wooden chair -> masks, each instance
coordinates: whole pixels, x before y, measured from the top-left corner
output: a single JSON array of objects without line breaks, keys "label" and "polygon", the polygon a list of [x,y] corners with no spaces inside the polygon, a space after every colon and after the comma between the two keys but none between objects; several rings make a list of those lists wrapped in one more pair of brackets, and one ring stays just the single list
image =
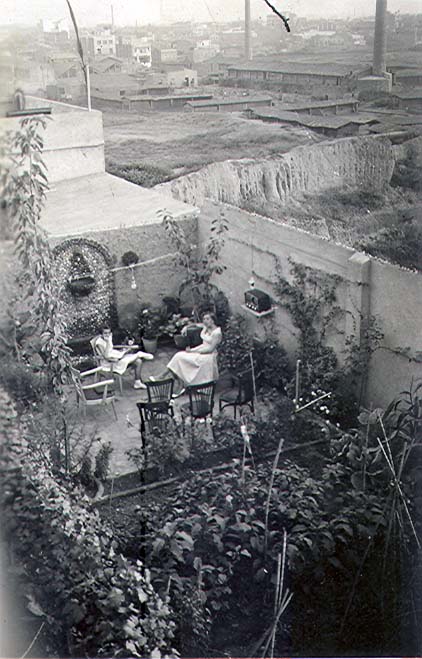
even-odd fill
[{"label": "wooden chair", "polygon": [[[90,340],[90,344],[92,348],[95,362],[103,373],[111,373],[115,381],[117,381],[119,387],[120,393],[123,393],[123,376],[124,374],[120,374],[114,371],[114,366],[115,362],[109,361],[108,363],[110,368],[105,370],[104,366],[101,367],[102,362],[107,361],[98,348],[97,344],[97,340],[98,336],[96,336]],[[120,345],[115,345],[114,348],[118,349],[122,349],[130,347],[132,349],[139,350],[139,346],[137,345],[128,346]]]},{"label": "wooden chair", "polygon": [[233,387],[221,393],[219,400],[219,409],[220,413],[225,407],[234,407],[234,419],[236,419],[238,406],[240,408],[244,405],[248,405],[254,414],[254,391],[252,369],[250,368],[237,375],[232,375],[232,381]]},{"label": "wooden chair", "polygon": [[77,405],[79,410],[82,408],[85,416],[87,407],[101,406],[105,408],[106,406],[111,405],[116,420],[118,419],[115,407],[115,396],[113,387],[114,383],[114,379],[100,380],[90,384],[83,384],[83,378],[93,375],[96,376],[104,371],[99,367],[82,372],[71,367],[71,377],[76,390]]},{"label": "wooden chair", "polygon": [[191,417],[191,426],[192,440],[194,435],[194,425],[196,420],[201,419],[206,419],[209,415],[212,420],[216,382],[214,380],[203,384],[187,386],[186,388],[186,392],[189,398],[189,402],[181,406],[180,410],[182,419],[183,433],[185,432],[185,421],[187,417]]}]

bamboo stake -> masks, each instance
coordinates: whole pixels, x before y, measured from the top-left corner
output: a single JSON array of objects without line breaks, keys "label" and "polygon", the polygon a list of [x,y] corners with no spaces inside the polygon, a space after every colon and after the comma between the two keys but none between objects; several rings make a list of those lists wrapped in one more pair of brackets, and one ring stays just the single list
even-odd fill
[{"label": "bamboo stake", "polygon": [[280,439],[273,465],[271,475],[269,487],[265,509],[265,523],[264,546],[264,556],[266,556],[267,549],[268,535],[268,523],[270,503],[273,485],[274,484],[275,474],[278,464],[279,459],[284,442],[284,438],[280,438]]},{"label": "bamboo stake", "polygon": [[[391,462],[379,437],[377,436],[376,438],[386,461],[392,474],[395,485],[399,494],[409,521],[419,549],[421,550],[422,546],[419,539],[409,510],[407,504],[406,499],[396,475],[394,468],[394,463]],[[386,441],[388,442],[386,435],[384,426],[381,419],[380,414],[379,417]]]},{"label": "bamboo stake", "polygon": [[300,369],[301,361],[299,358],[296,362],[296,371],[295,392],[295,404],[296,410],[299,406],[300,386]]},{"label": "bamboo stake", "polygon": [[257,395],[256,384],[255,371],[253,359],[253,354],[250,350],[249,354],[251,366],[252,378],[253,389],[254,401],[254,408],[257,412],[258,409],[257,402]]},{"label": "bamboo stake", "polygon": [[301,407],[295,409],[294,413],[298,413],[307,408],[312,406],[318,402],[323,399],[331,396],[331,392],[328,392],[317,398],[316,399],[309,402]]}]

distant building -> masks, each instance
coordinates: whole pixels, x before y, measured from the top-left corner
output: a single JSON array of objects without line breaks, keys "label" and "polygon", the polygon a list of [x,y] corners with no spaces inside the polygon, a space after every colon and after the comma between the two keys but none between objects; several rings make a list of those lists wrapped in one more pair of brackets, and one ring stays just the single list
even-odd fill
[{"label": "distant building", "polygon": [[122,59],[131,60],[133,55],[133,49],[132,44],[130,39],[126,39],[119,35],[116,42],[116,56]]},{"label": "distant building", "polygon": [[111,28],[98,28],[81,36],[81,41],[84,52],[93,57],[97,57],[103,55],[116,55],[116,40]]},{"label": "distant building", "polygon": [[394,91],[393,96],[397,99],[398,108],[406,111],[412,113],[422,113],[422,87],[416,88],[411,91],[395,92]]},{"label": "distant building", "polygon": [[214,46],[211,45],[207,46],[198,46],[193,49],[192,54],[192,61],[194,64],[198,63],[203,62],[213,57],[219,53],[219,47],[214,45]]},{"label": "distant building", "polygon": [[249,97],[241,98],[235,97],[233,98],[203,100],[195,100],[187,102],[185,106],[185,111],[198,112],[230,112],[250,110],[255,107],[266,107],[271,106],[273,102],[271,98]]},{"label": "distant building", "polygon": [[422,87],[422,68],[416,69],[411,69],[403,69],[393,74],[393,84],[397,84],[403,87],[408,88],[414,89],[416,87]]},{"label": "distant building", "polygon": [[92,72],[99,73],[99,74],[106,73],[118,73],[122,72],[122,60],[117,57],[111,56],[107,56],[105,57],[94,61],[91,67]]},{"label": "distant building", "polygon": [[238,62],[237,58],[229,57],[222,53],[218,53],[217,55],[201,63],[198,63],[197,68],[199,77],[210,78],[217,82],[223,79],[227,74],[228,68],[234,65]]},{"label": "distant building", "polygon": [[141,39],[142,40],[132,40],[132,60],[143,67],[147,69],[151,68],[152,64],[152,49],[150,44]]},{"label": "distant building", "polygon": [[273,84],[286,91],[302,91],[308,94],[323,94],[328,92],[341,95],[345,92],[355,90],[358,72],[347,65],[305,64],[261,64],[254,62],[253,63],[228,67],[227,74],[228,79],[240,82],[263,82]]},{"label": "distant building", "polygon": [[56,21],[41,19],[38,24],[40,29],[41,29],[43,41],[49,45],[65,47],[69,44],[69,30],[64,26],[61,25],[65,19],[61,19]]},{"label": "distant building", "polygon": [[158,64],[170,64],[178,62],[178,52],[177,48],[160,48],[152,47],[152,62],[154,65]]},{"label": "distant building", "polygon": [[160,68],[160,72],[165,74],[167,83],[171,88],[192,87],[196,87],[198,84],[198,75],[196,70],[194,69],[184,67],[167,65],[167,66]]}]

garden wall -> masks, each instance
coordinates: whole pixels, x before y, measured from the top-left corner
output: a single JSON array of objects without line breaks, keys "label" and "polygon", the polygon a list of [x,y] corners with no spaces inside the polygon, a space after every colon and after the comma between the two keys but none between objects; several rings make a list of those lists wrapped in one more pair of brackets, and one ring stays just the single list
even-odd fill
[{"label": "garden wall", "polygon": [[376,260],[353,250],[260,216],[227,205],[206,201],[201,208],[198,233],[199,246],[204,244],[212,220],[223,211],[229,225],[229,232],[222,255],[222,263],[227,267],[216,283],[228,296],[233,312],[246,316],[250,331],[259,337],[274,329],[293,360],[296,343],[293,327],[287,313],[278,306],[270,317],[257,318],[242,306],[245,292],[249,287],[248,281],[253,275],[256,287],[272,294],[277,260],[283,276],[289,278],[290,267],[289,258],[304,265],[342,277],[337,290],[338,303],[346,312],[337,327],[343,335],[334,332],[328,338],[341,360],[345,337],[360,329],[361,313],[364,317],[369,313],[376,316],[385,335],[382,348],[371,361],[365,404],[382,406],[388,404],[394,396],[409,385],[411,377],[422,377],[422,364],[392,350],[409,346],[413,355],[421,349],[422,303],[422,276]]},{"label": "garden wall", "polygon": [[[27,107],[51,107],[51,115],[46,115],[46,129],[41,133],[44,140],[43,158],[48,170],[49,184],[59,181],[105,171],[104,150],[104,141],[102,119],[102,114],[94,109],[90,112],[84,108],[30,96],[26,98]],[[1,119],[0,130],[17,130],[21,117]]]},{"label": "garden wall", "polygon": [[[127,319],[143,305],[159,305],[163,296],[176,294],[183,277],[183,272],[178,268],[175,258],[174,248],[169,242],[160,221],[139,226],[100,231],[88,231],[82,234],[61,236],[50,241],[54,247],[65,240],[74,239],[86,239],[97,243],[108,250],[113,261],[112,270],[114,275],[115,297],[119,324]],[[133,273],[137,286],[136,290],[131,288],[132,278],[131,268],[124,268],[121,259],[124,253],[133,250],[138,256],[139,262],[133,269]],[[196,241],[197,222],[195,216],[184,218],[178,218],[187,233]]]}]

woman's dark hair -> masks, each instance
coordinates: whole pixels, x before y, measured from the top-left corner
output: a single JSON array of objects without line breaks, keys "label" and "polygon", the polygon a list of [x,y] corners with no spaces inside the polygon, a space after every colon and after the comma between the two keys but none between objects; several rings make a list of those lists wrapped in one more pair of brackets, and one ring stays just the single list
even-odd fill
[{"label": "woman's dark hair", "polygon": [[216,314],[212,311],[203,311],[201,318],[203,319],[206,315],[211,317],[215,325],[216,324],[217,326],[217,319]]}]

